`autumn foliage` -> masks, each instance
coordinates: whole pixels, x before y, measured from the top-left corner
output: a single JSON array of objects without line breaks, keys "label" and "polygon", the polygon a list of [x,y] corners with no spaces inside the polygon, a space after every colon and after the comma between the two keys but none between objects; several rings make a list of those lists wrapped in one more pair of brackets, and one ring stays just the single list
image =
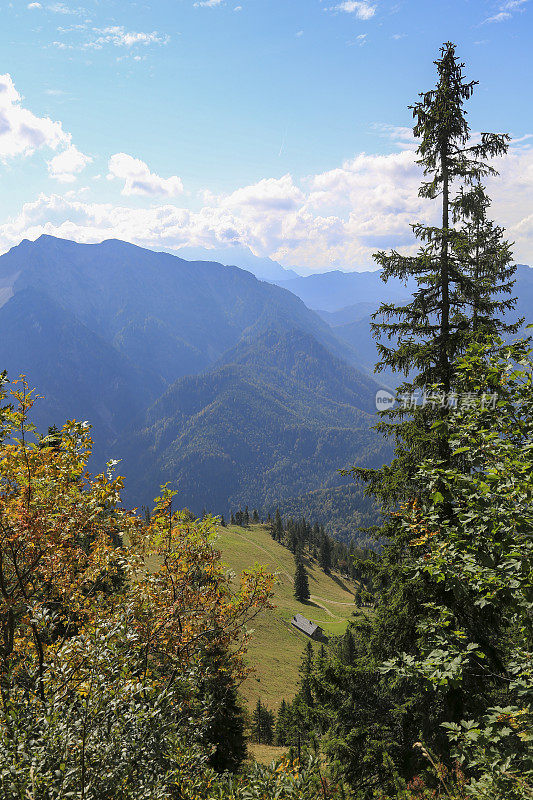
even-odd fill
[{"label": "autumn foliage", "polygon": [[191,522],[190,517],[172,509],[173,493],[165,487],[148,522],[120,506],[122,479],[113,475],[113,462],[103,474],[92,476],[86,471],[92,445],[87,424],[69,420],[61,430],[41,438],[27,420],[36,398],[23,379],[14,384],[10,396],[2,379],[0,401],[0,781],[3,797],[101,797],[178,797],[179,774],[191,776],[209,757],[209,720],[214,711],[203,687],[211,653],[217,652],[216,666],[233,682],[245,676],[246,623],[268,605],[274,577],[260,568],[243,573],[237,582],[228,575],[214,545],[214,520]]}]

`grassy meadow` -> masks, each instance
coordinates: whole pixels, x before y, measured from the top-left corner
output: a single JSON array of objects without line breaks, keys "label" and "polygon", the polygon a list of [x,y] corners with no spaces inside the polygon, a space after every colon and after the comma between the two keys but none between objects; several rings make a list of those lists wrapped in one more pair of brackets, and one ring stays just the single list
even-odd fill
[{"label": "grassy meadow", "polygon": [[354,593],[356,585],[334,572],[329,576],[324,573],[316,561],[307,557],[303,559],[308,573],[311,599],[308,603],[299,603],[293,595],[294,557],[290,551],[272,539],[267,528],[262,525],[251,525],[248,529],[237,526],[219,527],[216,545],[221,551],[223,562],[238,575],[243,570],[256,564],[262,564],[278,575],[273,600],[274,608],[259,615],[253,622],[253,633],[249,648],[249,660],[254,669],[241,688],[250,708],[254,707],[258,698],[269,707],[277,711],[282,699],[291,699],[297,690],[298,672],[304,646],[309,639],[291,626],[290,619],[297,612],[323,627],[327,635],[338,635],[343,633],[354,610]]}]

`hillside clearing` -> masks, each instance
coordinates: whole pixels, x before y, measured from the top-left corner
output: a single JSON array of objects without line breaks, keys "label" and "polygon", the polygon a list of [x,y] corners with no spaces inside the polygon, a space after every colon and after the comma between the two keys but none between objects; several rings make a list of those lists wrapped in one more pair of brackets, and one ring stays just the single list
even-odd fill
[{"label": "hillside clearing", "polygon": [[306,603],[297,602],[293,594],[294,556],[289,550],[273,540],[266,525],[251,525],[248,529],[237,526],[219,527],[216,545],[221,550],[223,562],[237,574],[255,564],[262,564],[277,574],[278,580],[275,588],[273,602],[276,608],[264,612],[252,622],[253,632],[249,648],[249,661],[254,670],[241,687],[248,706],[252,709],[259,698],[270,708],[277,710],[283,698],[290,699],[296,694],[299,667],[304,646],[309,639],[290,625],[293,614],[300,613],[323,628],[327,635],[341,635],[355,610],[354,593],[356,585],[334,572],[327,576],[315,560],[305,556],[304,561],[309,578],[311,600]]}]

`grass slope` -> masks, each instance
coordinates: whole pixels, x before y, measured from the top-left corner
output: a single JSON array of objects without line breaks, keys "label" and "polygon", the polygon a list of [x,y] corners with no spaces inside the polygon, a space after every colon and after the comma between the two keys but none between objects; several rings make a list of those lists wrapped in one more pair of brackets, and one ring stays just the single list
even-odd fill
[{"label": "grass slope", "polygon": [[257,563],[264,565],[279,576],[273,599],[275,608],[264,612],[254,620],[252,637],[249,649],[249,659],[254,671],[243,684],[242,691],[250,708],[254,707],[258,698],[269,707],[277,711],[282,699],[290,699],[296,694],[299,667],[305,643],[310,640],[291,626],[290,619],[296,613],[301,613],[324,628],[329,636],[343,633],[355,607],[353,602],[355,586],[351,581],[343,579],[337,572],[326,576],[315,560],[305,559],[311,594],[311,602],[299,603],[293,595],[294,557],[289,550],[273,540],[265,526],[253,525],[247,529],[236,526],[219,528],[219,538],[215,545],[221,550],[223,562],[237,574]]}]

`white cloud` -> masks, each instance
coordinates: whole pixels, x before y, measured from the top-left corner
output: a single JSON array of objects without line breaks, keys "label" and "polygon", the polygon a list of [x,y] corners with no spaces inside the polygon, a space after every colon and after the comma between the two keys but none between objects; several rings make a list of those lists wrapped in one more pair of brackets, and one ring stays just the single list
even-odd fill
[{"label": "white cloud", "polygon": [[60,122],[55,122],[47,117],[38,117],[22,105],[22,99],[9,74],[0,75],[0,162],[16,156],[27,156],[44,146],[57,150],[70,144],[70,135],[64,131]]},{"label": "white cloud", "polygon": [[508,12],[499,12],[493,16],[486,19],[484,23],[493,23],[502,22],[506,20],[511,18],[512,15]]},{"label": "white cloud", "polygon": [[371,18],[375,15],[376,7],[365,0],[344,0],[332,8],[332,10],[342,11],[348,13],[354,13],[359,19],[366,20]]},{"label": "white cloud", "polygon": [[197,0],[194,4],[195,7],[215,7],[220,5],[225,1],[223,0]]},{"label": "white cloud", "polygon": [[40,2],[32,2],[27,5],[27,8],[31,10],[34,9],[42,9],[42,6]]},{"label": "white cloud", "polygon": [[514,12],[522,12],[525,10],[525,6],[528,0],[506,0],[498,5],[498,12],[484,20],[483,24],[498,23],[506,21],[512,18]]},{"label": "white cloud", "polygon": [[408,149],[413,150],[417,148],[418,142],[414,137],[412,128],[404,126],[396,126],[385,123],[375,123],[371,126],[380,136],[388,139],[396,146],[402,149]]},{"label": "white cloud", "polygon": [[168,36],[154,31],[150,33],[142,32],[126,31],[123,26],[113,26],[100,29],[93,29],[97,36],[84,46],[96,49],[100,49],[104,46],[109,44],[118,47],[123,47],[130,48],[135,45],[167,44],[169,40]]},{"label": "white cloud", "polygon": [[69,183],[74,181],[76,177],[92,160],[92,158],[80,152],[74,145],[70,145],[67,149],[54,157],[48,162],[48,171],[50,176],[64,183]]},{"label": "white cloud", "polygon": [[48,174],[61,182],[73,182],[76,176],[92,159],[79,151],[72,143],[72,135],[63,130],[61,122],[53,121],[47,117],[39,117],[22,105],[22,99],[9,74],[0,75],[0,162],[7,163],[11,158],[30,156],[39,149],[45,147],[57,152],[48,162]]},{"label": "white cloud", "polygon": [[64,3],[61,2],[57,2],[47,6],[46,9],[51,12],[66,15],[80,15],[86,13],[85,9],[77,7],[72,7],[68,6]]},{"label": "white cloud", "polygon": [[[402,149],[387,155],[361,153],[336,168],[298,180],[290,174],[267,178],[222,194],[204,191],[199,209],[192,210],[167,200],[141,208],[135,205],[92,202],[79,193],[43,195],[23,206],[20,213],[0,226],[0,252],[26,238],[34,239],[44,232],[89,243],[115,237],[145,246],[174,250],[187,246],[215,248],[236,244],[248,246],[256,255],[272,257],[287,265],[296,265],[319,271],[331,268],[367,268],[373,266],[372,255],[377,249],[397,248],[408,254],[415,248],[410,226],[415,220],[431,224],[438,222],[438,203],[428,202],[418,196],[421,174],[407,129],[379,126],[380,133],[391,137]],[[506,228],[518,262],[533,263],[533,149],[527,136],[514,141],[509,154],[496,164],[502,175],[488,180],[488,191],[494,201],[490,215]],[[109,177],[124,181],[123,195],[142,194],[152,198],[161,193],[169,198],[182,190],[179,177],[164,179],[152,173],[144,162],[122,153],[114,155],[110,161]],[[98,192],[98,181],[93,181],[91,192]]]},{"label": "white cloud", "polygon": [[126,196],[137,195],[161,195],[171,197],[183,193],[183,185],[181,180],[177,175],[165,179],[150,171],[146,163],[125,153],[117,153],[110,158],[108,167],[109,171],[107,176],[109,180],[117,178],[124,180],[124,186],[121,193]]},{"label": "white cloud", "polygon": [[[216,195],[205,192],[203,207],[195,211],[168,203],[145,208],[133,208],[105,203],[91,203],[71,197],[41,195],[35,202],[27,203],[17,217],[0,227],[0,248],[10,246],[25,236],[31,238],[47,233],[83,241],[96,241],[114,236],[144,245],[174,249],[184,246],[219,247],[232,244],[248,245],[257,255],[269,255],[290,264],[299,264],[317,269],[371,265],[371,253],[379,246],[409,244],[409,224],[415,219],[428,219],[428,204],[418,199],[419,170],[410,151],[386,156],[360,155],[338,168],[297,182],[290,174],[277,178],[268,178],[226,194]],[[148,170],[142,162],[126,157],[120,170],[115,159],[113,174],[121,172],[127,194],[134,190],[134,178],[127,168],[135,161],[137,170]],[[162,180],[148,172],[151,181]],[[146,190],[144,175],[142,191]]]}]

